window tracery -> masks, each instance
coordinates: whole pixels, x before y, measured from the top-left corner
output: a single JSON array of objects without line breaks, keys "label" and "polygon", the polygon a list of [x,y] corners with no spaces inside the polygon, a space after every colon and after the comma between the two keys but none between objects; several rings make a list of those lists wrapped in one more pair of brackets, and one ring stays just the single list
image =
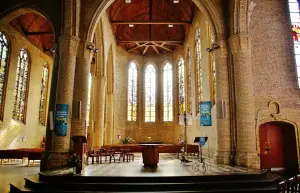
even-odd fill
[{"label": "window tracery", "polygon": [[179,101],[179,114],[183,114],[184,113],[186,109],[185,108],[185,92],[184,71],[184,59],[182,58],[180,58],[178,62],[178,87],[179,93],[178,97]]},{"label": "window tracery", "polygon": [[153,64],[149,64],[146,69],[145,74],[145,122],[155,122],[156,110],[156,72],[155,68]]},{"label": "window tracery", "polygon": [[9,49],[8,40],[5,34],[1,32],[0,33],[0,104],[0,119],[3,120],[4,105],[5,93],[6,86],[7,76],[8,61],[8,57]]},{"label": "window tracery", "polygon": [[170,63],[166,63],[163,68],[163,116],[164,114],[163,120],[166,121],[173,121],[173,71],[172,66]]},{"label": "window tracery", "polygon": [[47,63],[46,62],[43,66],[42,76],[41,93],[40,99],[39,116],[39,120],[40,124],[45,125],[46,107],[47,97],[48,79],[48,75],[49,71]]},{"label": "window tracery", "polygon": [[137,121],[137,67],[136,63],[132,62],[131,62],[129,66],[128,75],[128,116],[127,120],[130,121]]},{"label": "window tracery", "polygon": [[28,94],[29,70],[30,72],[29,57],[27,52],[25,49],[21,49],[18,59],[17,72],[15,87],[14,98],[15,98],[14,102],[13,111],[13,116],[12,114],[13,119],[25,122],[26,114],[26,106]]}]

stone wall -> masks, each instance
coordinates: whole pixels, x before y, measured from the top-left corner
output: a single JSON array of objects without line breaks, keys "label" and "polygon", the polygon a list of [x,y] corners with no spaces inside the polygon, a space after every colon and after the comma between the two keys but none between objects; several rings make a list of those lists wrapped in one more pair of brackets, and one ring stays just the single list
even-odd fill
[{"label": "stone wall", "polygon": [[[21,34],[9,25],[6,25],[3,30],[8,36],[10,42],[9,65],[9,71],[6,94],[4,112],[4,120],[0,124],[0,149],[6,149],[28,147],[28,148],[37,147],[41,147],[42,137],[45,136],[45,127],[38,122],[39,114],[40,94],[43,65],[46,61],[49,65],[49,73],[48,88],[50,87],[52,70],[52,66],[53,58],[45,54],[39,49],[31,43]],[[12,112],[14,101],[14,92],[16,77],[16,72],[19,53],[22,48],[26,48],[29,54],[31,62],[30,61],[31,66],[30,75],[28,95],[27,108],[26,124],[12,119]],[[49,96],[50,89],[48,89],[48,92],[47,96]],[[22,140],[22,137],[26,137],[26,140]]]}]

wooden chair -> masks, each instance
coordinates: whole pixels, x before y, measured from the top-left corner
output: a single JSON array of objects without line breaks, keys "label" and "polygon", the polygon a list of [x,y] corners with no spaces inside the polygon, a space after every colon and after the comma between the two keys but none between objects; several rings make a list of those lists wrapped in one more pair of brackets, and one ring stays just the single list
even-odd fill
[{"label": "wooden chair", "polygon": [[107,162],[107,157],[109,157],[110,164],[113,157],[115,163],[114,150],[109,150],[101,149],[98,151],[98,155],[100,160],[100,164],[102,164],[102,157],[105,157],[105,162]]},{"label": "wooden chair", "polygon": [[134,160],[134,153],[127,153],[125,154],[127,161],[127,162],[132,160],[133,162]]},{"label": "wooden chair", "polygon": [[287,192],[290,193],[296,193],[297,187],[297,181],[296,177],[291,177],[293,178],[288,179]]},{"label": "wooden chair", "polygon": [[287,184],[286,181],[281,181],[283,182],[279,182],[277,185],[277,192],[280,193],[285,193],[287,188]]},{"label": "wooden chair", "polygon": [[89,150],[87,153],[87,163],[88,165],[88,160],[90,156],[92,159],[92,164],[94,164],[94,159],[95,157],[98,164],[99,162],[99,155],[98,154],[93,151],[95,150]]}]

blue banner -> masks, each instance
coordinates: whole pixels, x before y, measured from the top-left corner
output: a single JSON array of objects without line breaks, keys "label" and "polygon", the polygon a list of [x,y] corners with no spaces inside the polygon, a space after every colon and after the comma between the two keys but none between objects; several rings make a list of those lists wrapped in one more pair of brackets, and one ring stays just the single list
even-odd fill
[{"label": "blue banner", "polygon": [[55,119],[55,135],[58,136],[67,136],[67,132],[68,118],[68,104],[56,104]]},{"label": "blue banner", "polygon": [[209,101],[201,101],[200,104],[200,125],[203,126],[210,126],[212,125],[211,114],[211,102]]}]

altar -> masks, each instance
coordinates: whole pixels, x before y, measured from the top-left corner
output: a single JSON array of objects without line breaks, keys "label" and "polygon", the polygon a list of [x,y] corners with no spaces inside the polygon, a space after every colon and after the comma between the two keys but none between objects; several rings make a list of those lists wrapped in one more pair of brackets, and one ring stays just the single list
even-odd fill
[{"label": "altar", "polygon": [[159,162],[159,144],[139,144],[139,146],[142,146],[142,155],[143,159],[144,167],[157,167],[157,165]]}]

